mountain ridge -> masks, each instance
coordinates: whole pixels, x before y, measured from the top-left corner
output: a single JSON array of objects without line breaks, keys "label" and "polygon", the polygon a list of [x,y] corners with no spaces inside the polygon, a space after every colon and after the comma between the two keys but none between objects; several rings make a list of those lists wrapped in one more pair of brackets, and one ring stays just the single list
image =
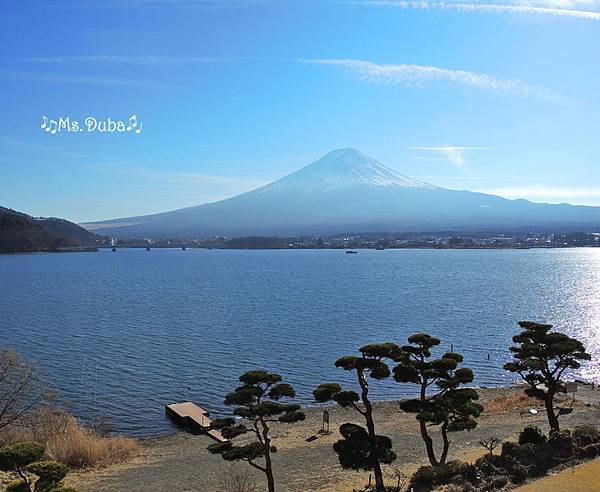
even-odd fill
[{"label": "mountain ridge", "polygon": [[54,218],[35,218],[24,213],[0,206],[0,252],[49,251],[54,251],[61,248],[67,248],[98,245],[97,236],[78,225],[64,219]]},{"label": "mountain ridge", "polygon": [[251,191],[220,201],[157,214],[81,224],[90,230],[98,230],[115,237],[200,237],[215,236],[323,234],[347,231],[411,232],[447,230],[486,230],[490,229],[575,230],[586,231],[600,229],[600,208],[561,204],[557,205],[536,203],[525,200],[510,200],[496,196],[462,190],[450,190],[405,176],[357,150],[348,148],[334,150],[312,163],[273,182]]}]

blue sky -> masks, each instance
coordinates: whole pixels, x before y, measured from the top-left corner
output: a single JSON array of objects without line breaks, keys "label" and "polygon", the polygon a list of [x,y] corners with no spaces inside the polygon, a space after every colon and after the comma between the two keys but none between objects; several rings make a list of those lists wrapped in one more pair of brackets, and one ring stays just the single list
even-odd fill
[{"label": "blue sky", "polygon": [[[2,2],[0,27],[0,204],[36,215],[59,216],[80,222],[164,211],[229,197],[280,177],[339,147],[354,147],[405,174],[445,187],[491,192],[512,198],[600,205],[600,0],[566,0],[457,2],[206,0],[93,0],[15,1]],[[42,116],[82,121],[88,118],[126,120],[134,113],[143,124],[141,133],[58,132],[53,135],[41,129]]]}]

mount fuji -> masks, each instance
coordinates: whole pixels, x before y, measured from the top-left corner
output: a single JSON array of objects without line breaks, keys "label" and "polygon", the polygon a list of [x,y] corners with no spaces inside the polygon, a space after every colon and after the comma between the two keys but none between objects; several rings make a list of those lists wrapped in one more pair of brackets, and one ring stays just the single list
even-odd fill
[{"label": "mount fuji", "polygon": [[330,234],[342,232],[431,232],[445,230],[472,231],[482,230],[589,231],[600,230],[600,207],[534,203],[526,200],[509,200],[493,195],[441,188],[403,175],[354,149],[341,149],[333,151],[303,168],[260,188],[220,201],[158,214],[118,219],[82,225],[91,231],[120,238],[133,237],[175,237],[184,238],[213,236]]}]

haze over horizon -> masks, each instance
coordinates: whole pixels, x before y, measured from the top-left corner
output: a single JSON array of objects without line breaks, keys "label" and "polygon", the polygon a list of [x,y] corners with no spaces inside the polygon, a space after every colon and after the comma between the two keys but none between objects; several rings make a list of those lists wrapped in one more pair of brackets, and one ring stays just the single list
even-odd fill
[{"label": "haze over horizon", "polygon": [[[4,28],[0,34],[0,104],[4,112],[0,124],[0,204],[37,216],[56,216],[79,222],[157,213],[221,200],[275,181],[336,148],[354,147],[406,176],[444,188],[463,189],[540,202],[600,205],[599,133],[600,66],[596,61],[600,20],[599,0],[503,0],[491,3],[334,1],[310,2],[167,0],[125,0],[120,2],[92,0],[88,2],[21,2],[3,7]],[[126,120],[134,113],[144,126],[140,134],[48,133],[41,129],[42,116],[83,120],[88,116]]]},{"label": "haze over horizon", "polygon": [[117,218],[112,220],[81,224],[90,231],[118,238],[198,238],[216,236],[288,236],[359,232],[488,231],[493,230],[516,231],[563,231],[596,232],[600,226],[600,207],[539,204],[524,200],[508,200],[494,195],[447,189],[403,175],[356,149],[345,148],[333,150],[315,161],[271,183],[228,199],[201,205],[149,215]]}]

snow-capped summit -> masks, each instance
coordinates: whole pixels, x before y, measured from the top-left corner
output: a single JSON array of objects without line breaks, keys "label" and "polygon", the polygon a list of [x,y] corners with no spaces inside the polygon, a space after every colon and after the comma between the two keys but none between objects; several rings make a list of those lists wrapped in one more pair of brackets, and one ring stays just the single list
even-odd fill
[{"label": "snow-capped summit", "polygon": [[406,176],[386,166],[372,158],[355,149],[347,148],[332,151],[314,162],[295,172],[288,175],[266,187],[265,190],[301,188],[305,191],[330,191],[352,185],[365,185],[377,187],[426,188],[431,189],[436,188],[432,185]]},{"label": "snow-capped summit", "polygon": [[342,232],[391,232],[410,231],[417,232],[483,230],[597,230],[600,226],[600,207],[540,204],[521,200],[509,200],[493,195],[441,188],[407,177],[355,149],[341,149],[333,151],[301,169],[265,186],[221,201],[153,215],[120,219],[85,225],[89,229],[116,237],[202,237],[214,235],[233,236],[323,234]]}]

